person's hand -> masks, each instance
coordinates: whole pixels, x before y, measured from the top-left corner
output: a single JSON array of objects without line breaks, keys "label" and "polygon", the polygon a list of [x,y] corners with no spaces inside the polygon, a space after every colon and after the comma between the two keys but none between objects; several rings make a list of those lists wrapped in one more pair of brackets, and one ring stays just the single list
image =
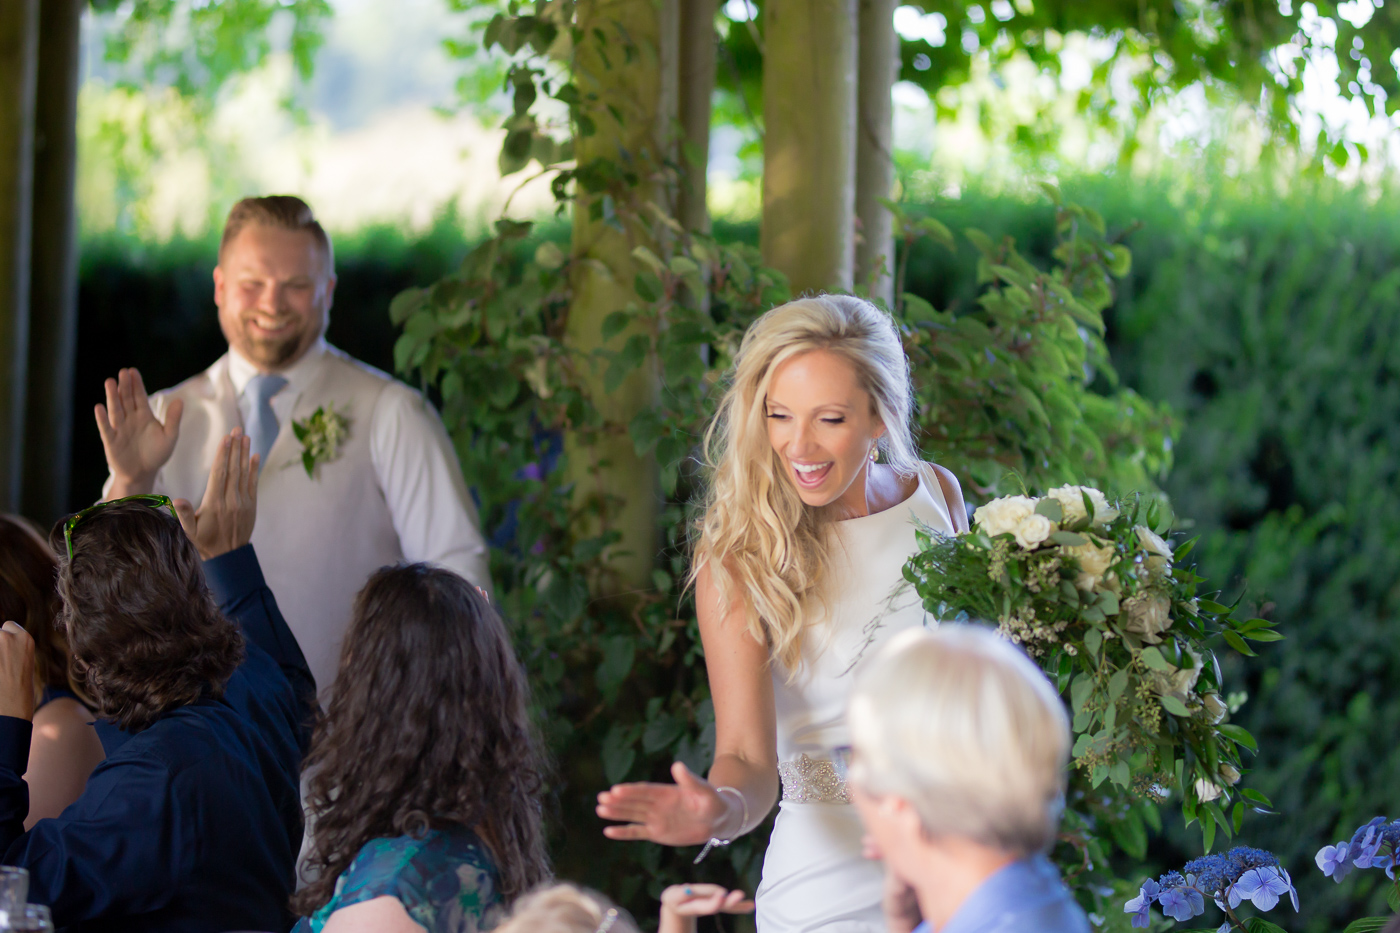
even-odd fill
[{"label": "person's hand", "polygon": [[22,626],[12,621],[6,621],[0,629],[0,715],[32,720],[35,706],[34,685],[35,668],[33,639]]},{"label": "person's hand", "polygon": [[754,912],[755,905],[742,890],[728,890],[719,885],[694,883],[672,885],[664,890],[661,897],[661,919],[658,933],[690,933],[694,928],[694,917],[724,913],[737,914]]},{"label": "person's hand", "polygon": [[120,370],[117,379],[107,379],[104,384],[107,405],[97,404],[94,411],[108,465],[113,477],[111,498],[152,492],[157,471],[169,460],[176,443],[184,402],[177,398],[170,400],[164,423],[155,417],[139,372],[132,368]]},{"label": "person's hand", "polygon": [[255,455],[250,456],[250,439],[236,428],[222,440],[215,455],[208,484],[201,504],[197,512],[187,499],[175,499],[172,504],[183,527],[205,561],[248,544],[255,524],[259,457]]},{"label": "person's hand", "polygon": [[672,846],[700,845],[728,830],[730,839],[741,830],[742,815],[733,811],[740,804],[729,795],[722,795],[707,781],[694,774],[681,762],[675,762],[671,768],[676,784],[638,783],[616,785],[598,795],[597,815],[604,819],[618,821],[624,824],[604,827],[604,835],[614,840],[645,840]]},{"label": "person's hand", "polygon": [[888,933],[911,933],[922,921],[922,916],[914,889],[911,885],[897,875],[887,865],[882,896],[882,906],[886,921]]}]

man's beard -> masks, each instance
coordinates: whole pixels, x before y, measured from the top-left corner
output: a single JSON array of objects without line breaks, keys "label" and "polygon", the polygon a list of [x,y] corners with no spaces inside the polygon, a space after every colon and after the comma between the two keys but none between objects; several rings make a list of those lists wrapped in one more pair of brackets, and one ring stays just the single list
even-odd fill
[{"label": "man's beard", "polygon": [[261,367],[275,370],[293,362],[302,346],[305,332],[301,331],[281,338],[274,339],[246,337],[245,343],[249,349],[250,361]]}]

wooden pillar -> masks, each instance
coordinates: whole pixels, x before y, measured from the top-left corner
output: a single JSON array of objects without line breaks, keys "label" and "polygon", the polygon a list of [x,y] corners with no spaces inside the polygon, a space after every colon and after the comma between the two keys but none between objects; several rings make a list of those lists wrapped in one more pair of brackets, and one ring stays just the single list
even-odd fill
[{"label": "wooden pillar", "polygon": [[37,98],[35,122],[28,394],[25,434],[22,508],[25,514],[44,525],[68,510],[77,318],[77,246],[75,204],[76,136],[81,14],[86,0],[43,0],[39,25]]},{"label": "wooden pillar", "polygon": [[27,365],[34,118],[39,16],[39,0],[0,0],[0,511],[17,511],[20,507]]},{"label": "wooden pillar", "polygon": [[715,30],[716,0],[680,0],[679,116],[681,128],[681,161],[686,170],[678,192],[677,219],[686,230],[709,232],[710,226],[707,204],[707,174],[712,97],[715,84],[717,47]]},{"label": "wooden pillar", "polygon": [[[640,181],[632,194],[638,206],[649,201],[674,211],[674,193],[661,183],[663,162],[672,154],[677,117],[679,22],[678,0],[583,0],[576,9],[580,41],[574,48],[574,81],[585,95],[597,94],[588,114],[596,127],[594,134],[574,137],[575,153],[580,166],[595,160],[624,160]],[[640,457],[626,432],[583,446],[566,437],[566,450],[578,500],[617,503],[605,516],[605,528],[621,533],[621,542],[610,554],[608,564],[614,579],[602,582],[602,589],[617,594],[649,587],[659,540],[657,520],[661,499],[655,456]],[[609,217],[602,195],[579,190],[573,212],[572,251],[576,261],[567,331],[568,344],[585,355],[602,345],[601,325],[608,315],[640,300],[632,286],[640,265],[632,255],[635,245],[655,246],[645,225],[622,218],[631,227],[620,229],[619,218]],[[643,364],[609,393],[599,372],[589,378],[589,387],[603,418],[626,427],[639,412],[655,404],[658,389],[655,365]],[[610,342],[614,349],[635,334],[627,332]],[[628,52],[622,46],[628,39],[635,47]],[[585,533],[597,533],[601,528],[585,528]],[[619,24],[626,23],[625,40]]]},{"label": "wooden pillar", "polygon": [[794,294],[821,289],[850,289],[853,282],[857,59],[857,0],[766,0],[763,10],[766,42],[763,77],[764,122],[765,127],[761,246],[764,262],[787,274]]},{"label": "wooden pillar", "polygon": [[859,0],[859,72],[857,118],[855,213],[859,221],[860,234],[855,251],[855,274],[857,283],[871,285],[870,295],[893,305],[893,275],[894,255],[893,214],[880,202],[892,198],[894,186],[892,89],[899,70],[899,41],[893,25],[893,16],[899,0]]}]

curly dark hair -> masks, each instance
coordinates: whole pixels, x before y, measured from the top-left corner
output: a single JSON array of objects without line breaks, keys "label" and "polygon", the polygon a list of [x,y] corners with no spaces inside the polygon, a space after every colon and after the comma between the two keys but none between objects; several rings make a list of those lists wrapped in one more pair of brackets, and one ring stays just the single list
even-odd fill
[{"label": "curly dark hair", "polygon": [[[206,584],[198,551],[173,515],[144,503],[119,503],[93,513],[72,530],[73,557],[59,562],[58,591],[63,604],[57,620],[65,633],[72,652],[75,673],[80,676],[101,717],[111,719],[127,732],[143,730],[164,712],[192,703],[203,696],[220,697],[229,678],[245,657],[242,632],[220,613]],[[50,545],[65,555],[62,519],[50,533]]]},{"label": "curly dark hair", "polygon": [[470,583],[452,572],[419,563],[382,569],[371,578],[356,598],[329,707],[318,722],[304,772],[310,775],[306,802],[312,817],[311,849],[307,865],[314,880],[293,897],[293,910],[306,917],[330,901],[338,878],[366,843],[375,838],[415,835],[453,824],[475,829],[491,849],[500,873],[502,895],[508,902],[550,876],[542,827],[543,764],[527,709],[529,687],[502,620]]},{"label": "curly dark hair", "polygon": [[70,689],[69,667],[70,655],[63,632],[55,625],[60,606],[56,585],[58,561],[39,530],[22,517],[0,514],[0,619],[16,621],[23,626],[35,642],[36,679],[41,686]]}]

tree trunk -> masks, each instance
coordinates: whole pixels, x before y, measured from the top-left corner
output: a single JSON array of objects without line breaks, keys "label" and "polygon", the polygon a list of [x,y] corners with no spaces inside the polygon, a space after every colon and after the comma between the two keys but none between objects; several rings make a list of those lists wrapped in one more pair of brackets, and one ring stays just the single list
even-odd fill
[{"label": "tree trunk", "polygon": [[859,72],[855,210],[860,230],[855,253],[855,273],[858,282],[870,286],[870,296],[893,306],[893,283],[892,270],[894,259],[893,215],[881,202],[892,197],[894,186],[892,88],[899,69],[899,41],[893,25],[893,16],[899,0],[859,0]]},{"label": "tree trunk", "polygon": [[46,525],[68,510],[77,301],[77,251],[74,201],[80,22],[85,0],[44,0],[40,19],[34,160],[28,400],[27,404],[22,502],[24,514]]},{"label": "tree trunk", "polygon": [[[575,152],[580,167],[612,161],[620,171],[635,172],[638,186],[625,194],[638,209],[648,201],[672,211],[674,194],[661,184],[663,160],[672,148],[672,126],[677,117],[679,14],[677,0],[586,0],[577,7],[579,44],[574,51],[574,80],[582,93],[599,95],[587,112],[597,128],[592,135],[575,134]],[[584,528],[589,535],[605,529],[620,532],[622,541],[610,552],[609,565],[615,579],[599,582],[602,592],[620,593],[650,586],[658,539],[659,480],[654,457],[638,457],[626,432],[604,437],[592,448],[566,441],[579,504],[593,503],[601,508],[602,525]],[[602,346],[601,325],[606,316],[639,301],[632,285],[639,268],[632,254],[636,245],[655,246],[647,229],[615,198],[587,192],[580,183],[573,214],[572,252],[575,259],[567,339],[583,355]],[[654,404],[658,387],[655,365],[643,364],[610,393],[604,390],[602,371],[588,377],[592,394],[605,420],[625,428],[638,413]],[[613,338],[609,347],[619,349],[635,330]],[[601,30],[606,42],[597,41],[594,30]],[[616,24],[627,23],[625,36]]]},{"label": "tree trunk", "polygon": [[20,505],[27,363],[34,118],[37,63],[39,0],[0,0],[0,511],[17,511]]},{"label": "tree trunk", "polygon": [[685,172],[679,187],[677,219],[686,230],[708,233],[710,226],[707,208],[707,171],[712,97],[715,84],[717,51],[715,30],[716,0],[680,0],[679,112],[682,136],[681,159]]},{"label": "tree trunk", "polygon": [[766,45],[763,72],[763,89],[765,133],[761,246],[765,263],[787,274],[794,294],[820,289],[851,289],[853,266],[857,0],[767,0],[763,9]]}]

